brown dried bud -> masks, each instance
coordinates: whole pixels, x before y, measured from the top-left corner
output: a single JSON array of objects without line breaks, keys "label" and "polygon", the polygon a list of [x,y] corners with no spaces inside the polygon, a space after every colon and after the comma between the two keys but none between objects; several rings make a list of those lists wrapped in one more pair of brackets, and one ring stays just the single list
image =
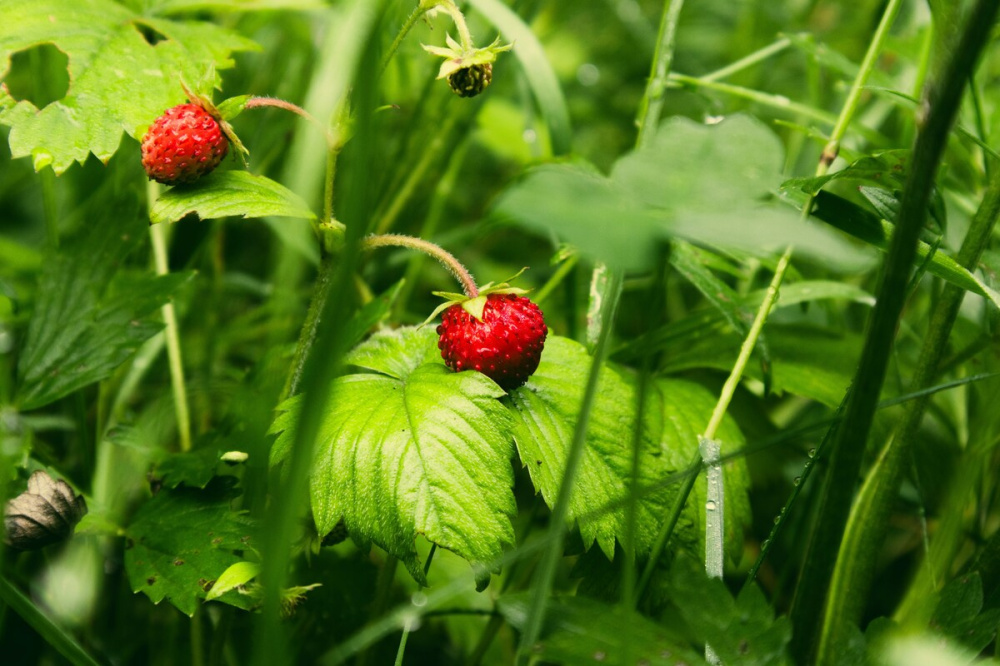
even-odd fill
[{"label": "brown dried bud", "polygon": [[88,511],[84,498],[75,494],[71,487],[63,480],[55,480],[44,470],[37,470],[29,477],[27,490],[9,501],[6,506],[4,522],[6,545],[19,550],[35,550],[68,538],[76,525]]}]

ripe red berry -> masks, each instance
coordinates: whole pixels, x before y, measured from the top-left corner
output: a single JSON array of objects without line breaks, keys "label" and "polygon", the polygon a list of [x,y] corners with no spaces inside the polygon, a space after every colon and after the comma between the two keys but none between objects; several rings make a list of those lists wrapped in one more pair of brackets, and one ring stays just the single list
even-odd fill
[{"label": "ripe red berry", "polygon": [[227,153],[229,142],[217,119],[199,105],[189,103],[176,106],[166,110],[153,124],[142,139],[142,163],[150,179],[169,185],[192,182],[215,169]]},{"label": "ripe red berry", "polygon": [[506,390],[510,391],[524,384],[538,366],[547,332],[547,328],[540,309],[527,298],[511,294],[492,293],[487,296],[481,322],[460,305],[453,305],[444,312],[441,323],[438,327],[439,341],[438,345],[447,366],[456,371],[473,369],[485,374]]}]

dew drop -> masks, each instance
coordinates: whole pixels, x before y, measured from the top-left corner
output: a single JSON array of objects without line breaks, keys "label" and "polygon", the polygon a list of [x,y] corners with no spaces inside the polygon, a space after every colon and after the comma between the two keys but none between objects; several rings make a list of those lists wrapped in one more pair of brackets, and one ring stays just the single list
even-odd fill
[{"label": "dew drop", "polygon": [[797,486],[799,485],[801,481],[801,477],[797,476],[796,476],[793,481],[793,485]]},{"label": "dew drop", "polygon": [[713,500],[708,500],[705,505],[706,510],[709,511],[715,511],[717,507],[715,501]]},{"label": "dew drop", "polygon": [[810,448],[808,452],[808,456],[809,458],[813,458],[816,454],[816,448]]}]

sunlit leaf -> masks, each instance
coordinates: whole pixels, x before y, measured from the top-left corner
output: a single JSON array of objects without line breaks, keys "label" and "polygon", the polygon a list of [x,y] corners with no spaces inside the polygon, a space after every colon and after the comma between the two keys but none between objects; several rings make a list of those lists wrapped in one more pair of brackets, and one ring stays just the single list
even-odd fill
[{"label": "sunlit leaf", "polygon": [[244,218],[273,216],[311,219],[315,216],[298,196],[282,185],[263,176],[256,176],[244,171],[216,171],[192,184],[170,188],[155,201],[150,214],[151,223],[175,222],[193,213],[202,219],[209,219],[235,216]]},{"label": "sunlit leaf", "polygon": [[[481,588],[489,581],[489,571],[498,571],[495,561],[514,540],[511,517],[515,512],[513,493],[512,444],[508,433],[510,417],[498,400],[505,392],[478,371],[453,373],[440,362],[422,362],[436,353],[433,329],[410,329],[376,335],[346,360],[374,371],[344,376],[334,381],[325,409],[310,480],[311,505],[319,535],[328,534],[342,518],[351,536],[361,544],[373,542],[403,561],[417,581],[425,580],[414,542],[418,534],[472,562]],[[273,429],[281,432],[272,452],[272,464],[281,460],[294,440],[301,400],[288,402]]]}]

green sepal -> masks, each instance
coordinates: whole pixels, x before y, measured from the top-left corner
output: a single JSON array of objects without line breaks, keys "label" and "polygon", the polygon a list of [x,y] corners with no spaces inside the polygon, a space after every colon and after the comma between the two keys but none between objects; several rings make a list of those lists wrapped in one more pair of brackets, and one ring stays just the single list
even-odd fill
[{"label": "green sepal", "polygon": [[475,298],[469,299],[461,303],[461,307],[478,321],[482,323],[484,310],[487,300],[487,295],[481,294]]},{"label": "green sepal", "polygon": [[239,95],[227,99],[219,103],[216,108],[220,118],[224,120],[228,121],[233,119],[245,110],[247,102],[254,96],[250,95]]},{"label": "green sepal", "polygon": [[499,53],[511,50],[514,44],[501,45],[499,36],[487,47],[466,50],[448,34],[446,37],[447,47],[421,45],[424,50],[433,55],[446,59],[439,70],[437,79],[446,78],[458,70],[478,65],[491,64],[495,62]]}]

